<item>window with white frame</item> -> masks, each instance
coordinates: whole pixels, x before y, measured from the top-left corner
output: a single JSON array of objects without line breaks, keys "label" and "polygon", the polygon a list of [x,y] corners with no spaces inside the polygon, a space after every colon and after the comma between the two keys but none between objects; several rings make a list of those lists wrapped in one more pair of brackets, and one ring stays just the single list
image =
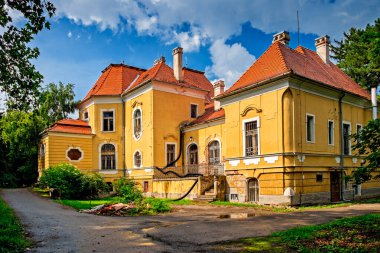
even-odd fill
[{"label": "window with white frame", "polygon": [[334,145],[334,121],[330,120],[328,122],[328,144],[330,145]]},{"label": "window with white frame", "polygon": [[350,155],[351,153],[351,145],[350,140],[351,128],[351,124],[349,123],[343,123],[343,147],[344,155]]},{"label": "window with white frame", "polygon": [[115,170],[116,168],[116,153],[115,146],[112,144],[103,144],[101,148],[101,169],[104,170]]},{"label": "window with white frame", "polygon": [[191,104],[190,110],[191,112],[191,118],[197,118],[198,114],[198,105],[194,104]]},{"label": "window with white frame", "polygon": [[306,117],[306,141],[309,142],[314,143],[315,141],[315,116],[310,114],[307,114]]},{"label": "window with white frame", "polygon": [[[176,145],[174,144],[166,144],[166,160],[167,164],[170,164],[174,162],[176,158],[175,159]],[[175,166],[173,163],[172,166]]]},{"label": "window with white frame", "polygon": [[188,164],[190,165],[194,165],[198,164],[198,146],[194,143],[192,144],[190,144],[188,148]]},{"label": "window with white frame", "polygon": [[208,146],[208,160],[209,164],[219,164],[220,162],[220,147],[219,142],[215,140],[215,141],[210,142]]},{"label": "window with white frame", "polygon": [[137,140],[138,139],[141,137],[142,129],[142,114],[141,109],[136,109],[133,114],[133,128],[134,136]]},{"label": "window with white frame", "polygon": [[140,151],[136,151],[134,155],[134,167],[139,168],[141,167],[142,163],[142,156]]},{"label": "window with white frame", "polygon": [[102,130],[107,132],[108,131],[114,131],[114,112],[113,110],[111,111],[104,111],[102,112],[103,120],[103,126],[102,124],[103,129]]},{"label": "window with white frame", "polygon": [[258,120],[254,120],[252,121],[244,122],[244,127],[245,147],[245,156],[251,156],[258,155],[259,153],[259,135],[258,126],[259,128]]},{"label": "window with white frame", "polygon": [[89,116],[88,111],[85,111],[83,114],[83,119],[86,121],[88,121],[88,116],[89,118],[88,114]]}]

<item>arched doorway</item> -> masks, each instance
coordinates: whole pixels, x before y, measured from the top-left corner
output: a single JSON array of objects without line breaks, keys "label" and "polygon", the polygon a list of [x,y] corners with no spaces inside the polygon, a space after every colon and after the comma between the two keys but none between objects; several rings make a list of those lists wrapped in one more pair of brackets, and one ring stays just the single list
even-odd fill
[{"label": "arched doorway", "polygon": [[251,202],[258,202],[259,200],[259,183],[257,179],[255,178],[253,178],[248,181],[248,201]]},{"label": "arched doorway", "polygon": [[209,164],[213,165],[214,164],[219,164],[220,162],[220,146],[218,141],[213,141],[209,143],[208,148],[208,158]]},{"label": "arched doorway", "polygon": [[194,165],[198,164],[198,147],[197,145],[193,143],[194,144],[189,145],[188,150],[188,161],[189,165]]}]

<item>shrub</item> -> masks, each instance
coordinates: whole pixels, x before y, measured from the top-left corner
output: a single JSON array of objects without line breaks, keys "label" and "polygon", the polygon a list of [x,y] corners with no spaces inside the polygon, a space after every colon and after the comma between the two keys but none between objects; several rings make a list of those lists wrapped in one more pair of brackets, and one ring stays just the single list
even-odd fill
[{"label": "shrub", "polygon": [[142,192],[137,188],[137,183],[134,181],[130,179],[124,178],[122,178],[117,181],[115,186],[115,190],[118,195],[123,198],[123,201],[127,203],[132,202],[140,202],[143,198]]},{"label": "shrub", "polygon": [[97,196],[100,192],[107,191],[108,187],[101,176],[96,174],[94,175],[85,175],[80,171],[72,165],[68,164],[61,164],[49,167],[48,169],[44,170],[40,178],[39,184],[43,187],[55,188],[59,190],[61,198],[66,199],[81,199],[90,197]]},{"label": "shrub", "polygon": [[170,205],[165,200],[153,198],[147,198],[143,201],[149,206],[147,207],[155,212],[153,213],[156,213],[169,212],[171,209]]}]

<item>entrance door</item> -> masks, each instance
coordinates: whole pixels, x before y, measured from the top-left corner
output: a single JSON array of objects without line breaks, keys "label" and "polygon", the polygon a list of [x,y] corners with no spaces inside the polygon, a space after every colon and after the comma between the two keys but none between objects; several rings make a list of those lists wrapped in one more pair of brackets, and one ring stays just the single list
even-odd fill
[{"label": "entrance door", "polygon": [[257,179],[255,178],[251,179],[250,179],[248,183],[248,201],[251,202],[258,202],[259,200],[259,183]]},{"label": "entrance door", "polygon": [[330,172],[330,182],[331,198],[331,202],[336,202],[340,200],[341,189],[341,185],[340,172],[336,171],[332,172]]}]

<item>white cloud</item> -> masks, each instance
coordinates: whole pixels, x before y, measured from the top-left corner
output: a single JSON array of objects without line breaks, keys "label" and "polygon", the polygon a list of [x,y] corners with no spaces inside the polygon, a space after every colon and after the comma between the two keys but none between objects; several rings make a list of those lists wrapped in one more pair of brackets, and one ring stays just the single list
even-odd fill
[{"label": "white cloud", "polygon": [[[242,25],[248,23],[253,27],[267,33],[273,33],[285,30],[292,32],[297,31],[296,13],[297,9],[300,14],[300,33],[311,33],[319,35],[329,34],[332,39],[338,39],[351,27],[363,27],[377,18],[380,11],[380,5],[378,0],[357,1],[353,0],[338,0],[334,1],[320,0],[286,0],[261,1],[243,0],[180,0],[77,0],[53,0],[57,8],[58,16],[65,16],[77,23],[87,26],[96,25],[100,31],[110,29],[116,33],[126,30],[135,29],[140,36],[157,36],[167,44],[179,44],[184,48],[185,52],[198,51],[201,46],[212,44],[211,53],[213,64],[209,69],[217,78],[225,78],[227,82],[232,81],[247,63],[239,64],[239,60],[231,59],[222,63],[220,59],[228,56],[215,54],[224,52],[217,49],[224,47],[231,54],[240,51],[241,55],[240,60],[249,55],[246,49],[239,44],[235,44],[230,47],[222,43],[233,36],[241,33]],[[252,56],[247,59],[252,61]]]},{"label": "white cloud", "polygon": [[241,44],[236,43],[232,45],[228,45],[222,40],[216,40],[210,47],[211,58],[213,65],[206,68],[207,76],[213,75],[220,78],[221,76],[224,79],[227,87],[231,86],[247,69],[255,61],[255,57],[248,52]]},{"label": "white cloud", "polygon": [[67,36],[69,39],[72,38],[72,32],[70,30],[67,35]]}]

